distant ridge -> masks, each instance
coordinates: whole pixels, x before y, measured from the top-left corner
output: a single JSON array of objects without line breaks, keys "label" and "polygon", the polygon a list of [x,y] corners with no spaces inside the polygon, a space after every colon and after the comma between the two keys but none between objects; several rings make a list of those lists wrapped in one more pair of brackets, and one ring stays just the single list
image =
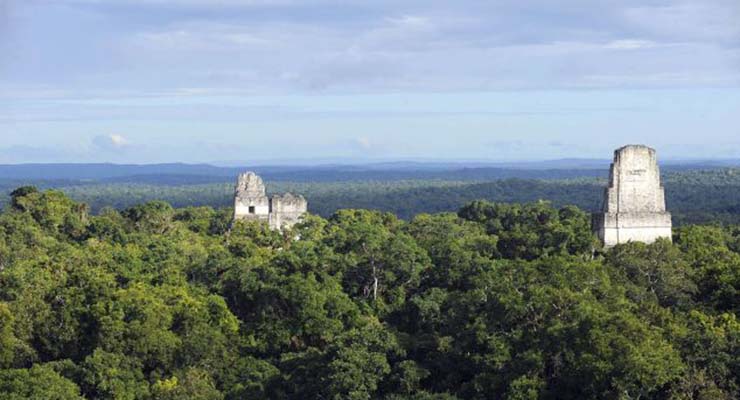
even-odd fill
[{"label": "distant ridge", "polygon": [[[272,181],[330,181],[427,179],[473,181],[513,178],[532,179],[555,179],[589,177],[607,177],[609,165],[609,160],[572,158],[558,160],[519,162],[448,162],[392,161],[361,164],[323,164],[311,166],[290,165],[236,166],[223,167],[206,164],[167,163],[161,164],[114,164],[110,163],[80,164],[67,163],[59,164],[20,164],[0,165],[0,180],[18,182],[49,181],[77,181],[175,184],[229,182],[246,170],[252,170]],[[677,160],[662,163],[663,170],[710,169],[740,165],[738,160],[681,161]]]}]

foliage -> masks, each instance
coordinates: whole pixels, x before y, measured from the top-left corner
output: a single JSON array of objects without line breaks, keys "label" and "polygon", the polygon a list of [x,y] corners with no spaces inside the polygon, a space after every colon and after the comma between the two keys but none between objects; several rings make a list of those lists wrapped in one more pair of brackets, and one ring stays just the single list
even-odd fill
[{"label": "foliage", "polygon": [[[472,168],[457,170],[346,170],[328,167],[320,170],[305,170],[265,171],[264,177],[269,183],[268,191],[278,192],[291,191],[308,196],[310,212],[328,218],[340,209],[371,209],[393,213],[406,221],[421,213],[454,212],[472,201],[481,199],[506,203],[528,203],[546,199],[558,208],[572,204],[588,212],[600,209],[607,169],[555,169],[549,170]],[[193,207],[206,206],[218,208],[231,207],[233,200],[233,178],[239,170],[227,170],[215,175],[169,175],[162,171],[157,175],[136,175],[125,179],[99,180],[28,180],[41,187],[61,190],[75,200],[89,204],[92,211],[98,213],[107,207],[125,210],[155,200],[165,201],[176,207]],[[707,223],[740,224],[740,168],[711,168],[699,166],[664,168],[663,180],[666,190],[666,198],[676,225]],[[0,190],[9,193],[19,185],[17,181],[0,179]],[[26,190],[36,190],[31,187],[22,187],[4,201],[12,203]]]},{"label": "foliage", "polygon": [[475,201],[455,213],[420,214],[407,222],[390,213],[357,209],[341,209],[327,218],[311,215],[293,229],[278,233],[257,222],[230,223],[230,212],[204,207],[175,208],[161,201],[133,205],[121,211],[107,209],[95,215],[60,192],[23,188],[14,192],[12,202],[0,216],[0,399],[295,399],[299,398],[452,400],[457,399],[731,399],[740,397],[740,295],[740,228],[688,225],[675,230],[675,242],[631,243],[602,250],[590,232],[588,214],[575,206],[553,206],[549,203],[506,204]]}]

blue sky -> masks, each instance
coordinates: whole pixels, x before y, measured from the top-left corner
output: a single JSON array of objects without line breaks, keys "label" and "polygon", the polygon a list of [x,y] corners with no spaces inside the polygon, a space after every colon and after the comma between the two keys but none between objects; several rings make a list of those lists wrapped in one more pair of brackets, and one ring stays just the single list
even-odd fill
[{"label": "blue sky", "polygon": [[380,160],[394,159],[511,161],[577,157],[609,159],[612,149],[626,143],[645,143],[658,148],[661,158],[740,158],[740,3],[736,0],[559,0],[447,1],[211,0],[0,0],[0,163],[39,162],[162,162]]}]

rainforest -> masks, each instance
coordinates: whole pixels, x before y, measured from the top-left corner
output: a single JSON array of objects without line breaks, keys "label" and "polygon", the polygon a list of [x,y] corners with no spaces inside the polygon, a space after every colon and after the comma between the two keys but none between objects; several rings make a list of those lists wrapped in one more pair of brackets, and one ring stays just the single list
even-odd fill
[{"label": "rainforest", "polygon": [[119,210],[107,207],[95,214],[60,191],[22,187],[12,192],[0,219],[0,399],[439,399],[736,399],[740,394],[740,226],[684,224],[674,230],[673,240],[660,240],[652,244],[628,243],[604,250],[591,232],[590,215],[576,206],[556,206],[544,201],[521,203],[468,202],[455,212],[421,213],[405,221],[388,212],[342,208],[325,217],[310,215],[291,230],[273,231],[255,222],[232,223],[232,210],[207,207],[174,208],[164,201],[150,201]]}]

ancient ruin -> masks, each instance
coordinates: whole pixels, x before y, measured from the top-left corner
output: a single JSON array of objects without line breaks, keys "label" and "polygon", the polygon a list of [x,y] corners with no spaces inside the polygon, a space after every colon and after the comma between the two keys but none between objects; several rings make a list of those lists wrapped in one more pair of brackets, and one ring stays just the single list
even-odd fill
[{"label": "ancient ruin", "polygon": [[265,186],[261,178],[252,171],[239,175],[235,191],[234,220],[253,220],[267,222],[270,228],[277,230],[295,225],[307,211],[307,200],[302,196],[296,196],[289,193],[267,197]]},{"label": "ancient ruin", "polygon": [[655,150],[643,145],[628,145],[616,150],[610,170],[609,185],[605,190],[602,211],[593,215],[593,227],[601,241],[608,247],[631,241],[650,243],[659,238],[671,239],[671,215],[666,211],[664,189],[661,183]]}]

